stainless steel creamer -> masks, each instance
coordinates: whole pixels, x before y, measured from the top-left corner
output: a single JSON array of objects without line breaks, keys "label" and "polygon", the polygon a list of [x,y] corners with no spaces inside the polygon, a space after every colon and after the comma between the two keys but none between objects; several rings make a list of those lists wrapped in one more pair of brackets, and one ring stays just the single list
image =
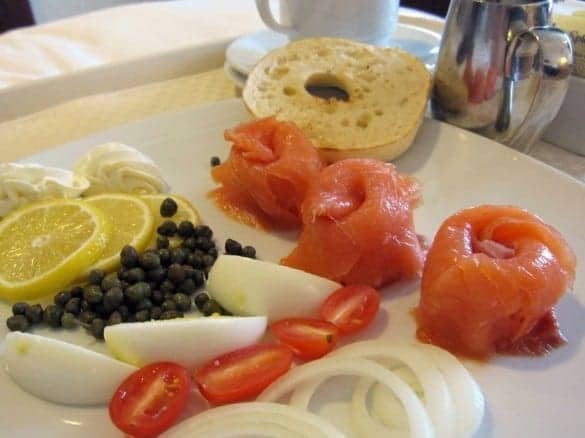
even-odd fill
[{"label": "stainless steel creamer", "polygon": [[436,69],[431,107],[435,117],[461,127],[469,129],[525,152],[530,148],[557,113],[566,93],[573,60],[573,54],[570,38],[561,30],[550,26],[553,1],[489,0],[451,0]]}]

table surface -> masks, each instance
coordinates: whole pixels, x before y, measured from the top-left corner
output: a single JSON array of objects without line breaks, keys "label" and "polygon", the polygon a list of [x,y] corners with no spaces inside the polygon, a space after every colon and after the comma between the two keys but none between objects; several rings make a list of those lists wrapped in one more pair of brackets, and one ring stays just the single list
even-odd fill
[{"label": "table surface", "polygon": [[[263,27],[252,0],[233,1],[229,0],[190,0],[159,3],[147,3],[109,9],[40,26],[14,31],[0,36],[0,88],[25,84],[29,81],[54,75],[61,75],[100,65],[104,65],[200,44],[209,44],[222,39],[233,38]],[[236,95],[233,85],[221,70],[217,69],[199,74],[153,83],[120,91],[84,97],[55,106],[24,117],[0,124],[0,160],[4,162],[18,159],[57,145],[124,123],[144,118],[159,113],[230,98]],[[540,141],[533,149],[531,155],[585,182],[585,158]],[[416,11],[402,8],[401,20],[439,31],[444,23],[440,18]]]}]

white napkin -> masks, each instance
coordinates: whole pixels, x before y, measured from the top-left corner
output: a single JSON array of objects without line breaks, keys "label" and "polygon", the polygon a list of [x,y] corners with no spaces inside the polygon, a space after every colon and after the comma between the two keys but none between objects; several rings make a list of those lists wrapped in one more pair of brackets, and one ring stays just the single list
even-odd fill
[{"label": "white napkin", "polygon": [[182,0],[180,1],[144,3],[107,9],[42,25],[17,30],[0,35],[0,89],[23,81],[56,75],[106,63],[120,61],[188,46],[213,42],[223,39],[236,37],[263,27],[253,0]]}]

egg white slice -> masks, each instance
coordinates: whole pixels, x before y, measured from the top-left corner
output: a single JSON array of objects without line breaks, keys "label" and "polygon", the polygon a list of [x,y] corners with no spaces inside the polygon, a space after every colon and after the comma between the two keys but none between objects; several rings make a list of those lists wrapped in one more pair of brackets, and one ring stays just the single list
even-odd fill
[{"label": "egg white slice", "polygon": [[168,361],[180,364],[189,370],[217,356],[258,342],[265,332],[267,323],[266,317],[211,317],[182,318],[170,320],[151,321],[140,323],[124,323],[106,327],[104,337],[109,350],[114,357],[137,366],[160,361]]},{"label": "egg white slice", "polygon": [[137,368],[107,356],[73,344],[42,336],[27,333],[13,332],[7,335],[4,342],[3,366],[8,375],[22,388],[33,395],[52,402],[70,405],[94,405],[107,404],[122,381],[137,369]]},{"label": "egg white slice", "polygon": [[209,294],[231,313],[239,315],[266,315],[270,322],[289,317],[306,317],[317,316],[319,308],[324,301],[332,292],[341,287],[340,284],[325,278],[296,269],[268,262],[238,256],[226,255],[221,255],[214,264],[210,272],[207,287]]}]

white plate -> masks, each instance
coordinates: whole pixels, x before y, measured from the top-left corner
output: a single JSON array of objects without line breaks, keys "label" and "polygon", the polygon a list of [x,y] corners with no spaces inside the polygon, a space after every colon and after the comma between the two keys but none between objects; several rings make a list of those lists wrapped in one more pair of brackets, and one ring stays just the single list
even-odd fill
[{"label": "white plate", "polygon": [[[512,203],[528,208],[559,229],[572,245],[580,260],[574,294],[567,294],[557,306],[559,321],[570,343],[545,357],[535,358],[498,357],[487,364],[465,362],[481,385],[487,400],[487,411],[479,436],[484,437],[583,437],[585,418],[582,411],[585,400],[585,348],[583,341],[585,314],[585,226],[585,185],[535,160],[477,135],[431,120],[425,120],[413,147],[397,163],[401,171],[415,174],[423,184],[424,203],[415,213],[417,231],[431,237],[443,219],[462,208],[481,203]],[[86,150],[95,144],[115,140],[137,146],[158,163],[175,191],[190,198],[199,209],[205,221],[212,226],[220,243],[229,236],[256,247],[260,258],[277,261],[293,247],[291,235],[271,235],[231,221],[216,209],[205,195],[213,186],[209,173],[209,158],[215,154],[225,159],[230,149],[223,139],[223,130],[249,117],[240,100],[231,100],[200,108],[165,114],[116,128],[32,157],[26,161],[68,167]],[[0,371],[0,437],[121,437],[110,424],[106,408],[75,408],[56,405],[39,400],[21,390],[4,373]],[[363,337],[376,337],[388,340],[414,339],[415,323],[409,311],[418,301],[417,283],[395,285],[384,291],[383,308],[375,324]],[[90,337],[82,333],[52,332],[51,336],[59,336],[79,344],[90,344]],[[322,415],[344,420],[343,408],[338,405],[324,407]],[[0,305],[0,317],[4,320],[10,311],[7,305]],[[328,385],[330,392],[342,391],[345,387]],[[7,330],[2,322],[0,340]]]},{"label": "white plate", "polygon": [[[226,50],[226,60],[231,68],[247,76],[259,60],[270,51],[284,45],[288,42],[288,38],[282,34],[267,29],[242,36],[231,43]],[[414,25],[398,23],[396,30],[392,35],[390,41],[384,46],[402,48],[418,57],[430,67],[434,66],[438,54],[441,36],[437,33]]]}]

